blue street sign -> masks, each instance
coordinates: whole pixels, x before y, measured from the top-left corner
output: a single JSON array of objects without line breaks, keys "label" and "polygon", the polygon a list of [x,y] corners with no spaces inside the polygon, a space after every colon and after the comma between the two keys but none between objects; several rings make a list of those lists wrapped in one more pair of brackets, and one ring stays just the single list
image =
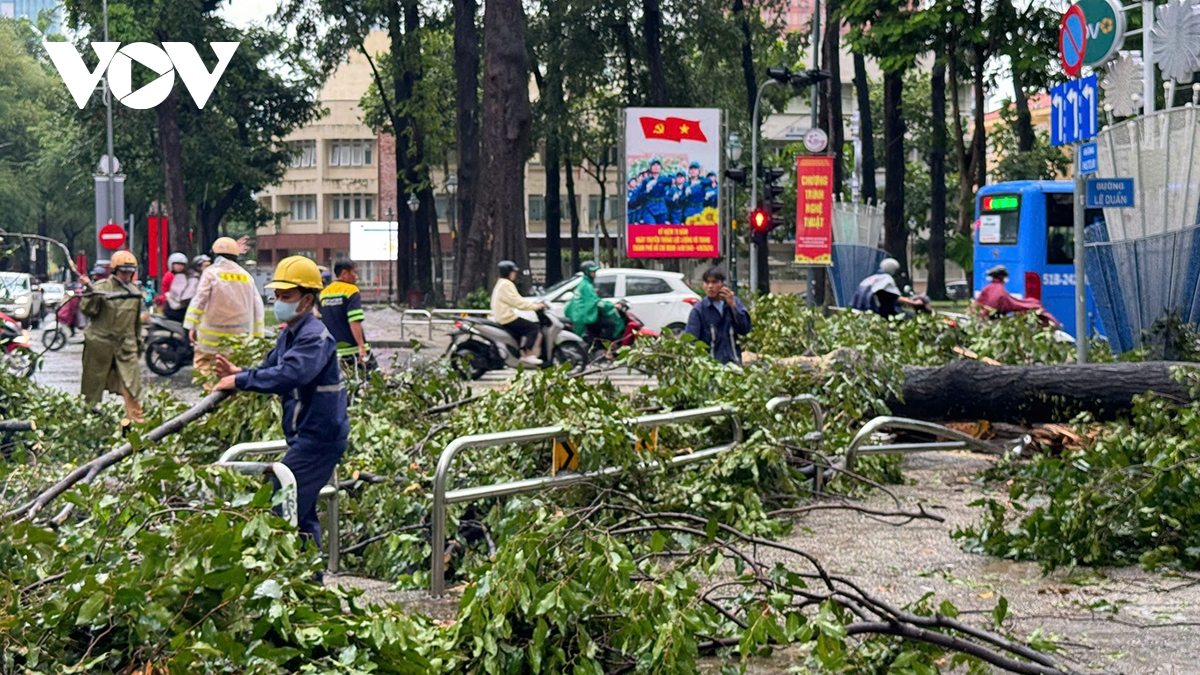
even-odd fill
[{"label": "blue street sign", "polygon": [[1098,169],[1097,146],[1096,142],[1089,142],[1081,145],[1079,152],[1079,161],[1078,172],[1084,175],[1092,174],[1096,173]]},{"label": "blue street sign", "polygon": [[1134,180],[1130,178],[1095,178],[1087,180],[1086,191],[1086,208],[1130,208],[1134,206]]},{"label": "blue street sign", "polygon": [[1085,78],[1072,80],[1055,86],[1051,90],[1051,143],[1055,146],[1073,143],[1089,139],[1098,134],[1098,83],[1096,75]]}]

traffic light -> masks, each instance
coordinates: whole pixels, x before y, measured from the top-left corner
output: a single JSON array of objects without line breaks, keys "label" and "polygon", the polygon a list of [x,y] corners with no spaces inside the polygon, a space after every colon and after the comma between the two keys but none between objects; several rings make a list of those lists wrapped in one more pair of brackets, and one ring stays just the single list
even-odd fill
[{"label": "traffic light", "polygon": [[762,197],[759,203],[759,208],[766,216],[763,235],[784,224],[782,212],[784,205],[778,198],[785,189],[778,183],[786,173],[786,169],[775,167],[767,167],[762,170],[763,184]]},{"label": "traffic light", "polygon": [[789,79],[793,87],[802,88],[814,85],[827,80],[831,79],[831,73],[827,71],[811,69],[802,72],[791,74]]},{"label": "traffic light", "polygon": [[725,170],[724,175],[725,179],[734,183],[745,186],[747,177],[745,169],[739,168],[731,168]]},{"label": "traffic light", "polygon": [[753,235],[764,236],[769,232],[769,222],[771,217],[766,210],[760,208],[753,211],[750,215],[751,232]]}]

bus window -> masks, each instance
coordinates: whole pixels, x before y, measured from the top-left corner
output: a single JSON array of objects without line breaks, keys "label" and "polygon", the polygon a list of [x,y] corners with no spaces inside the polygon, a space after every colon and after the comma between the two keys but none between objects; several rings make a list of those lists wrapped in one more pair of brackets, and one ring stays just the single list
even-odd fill
[{"label": "bus window", "polygon": [[1015,194],[1009,195],[987,195],[981,199],[979,227],[979,243],[986,245],[1012,245],[1018,243],[1018,238],[1020,218],[1020,196]]},{"label": "bus window", "polygon": [[[1046,237],[1046,265],[1068,265],[1074,263],[1074,226],[1073,195],[1069,193],[1046,193]],[[1085,209],[1085,223],[1089,225],[1104,219],[1102,209]]]}]

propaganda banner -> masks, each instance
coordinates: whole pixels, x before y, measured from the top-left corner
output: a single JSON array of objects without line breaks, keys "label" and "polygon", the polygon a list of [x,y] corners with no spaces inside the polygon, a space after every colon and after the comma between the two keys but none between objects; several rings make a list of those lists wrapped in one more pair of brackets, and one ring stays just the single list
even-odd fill
[{"label": "propaganda banner", "polygon": [[720,170],[721,110],[715,109],[627,108],[626,113],[626,197],[627,203],[626,240],[627,256],[632,258],[719,258]]},{"label": "propaganda banner", "polygon": [[833,158],[829,156],[798,156],[797,161],[796,181],[797,193],[797,211],[795,263],[805,265],[832,265],[832,196]]}]

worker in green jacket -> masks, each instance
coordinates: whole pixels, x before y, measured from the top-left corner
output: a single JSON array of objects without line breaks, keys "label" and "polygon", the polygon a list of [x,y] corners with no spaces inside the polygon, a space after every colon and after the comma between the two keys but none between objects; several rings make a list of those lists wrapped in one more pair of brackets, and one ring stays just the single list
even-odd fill
[{"label": "worker in green jacket", "polygon": [[123,396],[127,417],[134,422],[142,422],[140,354],[142,350],[141,325],[142,302],[140,289],[133,280],[138,266],[136,258],[129,251],[118,251],[111,258],[112,275],[94,285],[86,277],[80,278],[90,291],[82,297],[79,310],[91,320],[85,331],[81,391],[86,400],[93,405],[100,403],[105,389]]},{"label": "worker in green jacket", "polygon": [[581,337],[586,336],[593,342],[597,340],[611,340],[620,336],[625,327],[623,321],[617,313],[611,302],[601,299],[596,292],[594,284],[596,273],[600,266],[593,261],[585,261],[580,268],[583,277],[574,292],[574,296],[564,309],[564,313],[572,323],[572,330]]}]

